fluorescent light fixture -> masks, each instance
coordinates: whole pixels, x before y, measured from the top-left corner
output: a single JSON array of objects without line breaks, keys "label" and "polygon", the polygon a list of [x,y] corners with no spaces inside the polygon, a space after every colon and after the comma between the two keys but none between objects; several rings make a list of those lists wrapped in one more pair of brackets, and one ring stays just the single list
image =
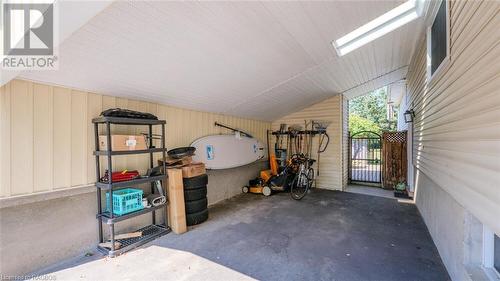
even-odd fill
[{"label": "fluorescent light fixture", "polygon": [[375,19],[362,26],[333,42],[332,43],[340,57],[376,39],[394,30],[419,17],[421,13],[421,0],[410,0],[406,2]]}]

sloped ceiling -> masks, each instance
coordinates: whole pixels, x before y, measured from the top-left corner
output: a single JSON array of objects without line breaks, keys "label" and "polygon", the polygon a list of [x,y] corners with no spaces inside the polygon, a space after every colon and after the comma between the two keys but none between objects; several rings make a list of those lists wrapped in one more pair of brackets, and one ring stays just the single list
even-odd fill
[{"label": "sloped ceiling", "polygon": [[422,22],[418,20],[404,26],[345,56],[339,58],[331,44],[332,41],[399,5],[404,1],[273,2],[131,2],[119,1],[110,5],[62,43],[59,53],[60,70],[23,73],[22,78],[76,88],[111,95],[157,102],[191,109],[215,112],[263,120],[272,120],[340,93],[348,93],[353,96],[365,93],[377,85],[390,83],[404,78],[418,32],[422,29]]}]

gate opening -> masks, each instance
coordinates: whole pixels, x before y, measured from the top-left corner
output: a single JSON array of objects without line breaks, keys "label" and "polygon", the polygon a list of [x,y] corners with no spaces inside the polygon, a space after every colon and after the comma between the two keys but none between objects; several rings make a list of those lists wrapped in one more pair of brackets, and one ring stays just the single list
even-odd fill
[{"label": "gate opening", "polygon": [[369,131],[362,131],[351,135],[349,139],[350,147],[349,182],[371,183],[376,184],[382,184],[382,141],[381,137],[378,133]]},{"label": "gate opening", "polygon": [[382,149],[383,145],[382,134],[385,132],[393,132],[397,130],[397,115],[398,109],[394,100],[394,96],[389,91],[389,87],[385,86],[366,94],[350,99],[348,104],[349,116],[348,124],[350,133],[349,138],[348,183],[358,183],[362,185],[372,185],[381,187],[385,176],[384,171],[384,165],[385,161]]}]

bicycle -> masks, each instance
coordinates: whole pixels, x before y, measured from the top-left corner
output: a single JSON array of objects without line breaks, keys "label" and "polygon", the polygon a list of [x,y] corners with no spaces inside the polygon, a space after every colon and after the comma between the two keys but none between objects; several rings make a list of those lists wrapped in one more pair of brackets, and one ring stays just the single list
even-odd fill
[{"label": "bicycle", "polygon": [[307,157],[302,154],[297,154],[292,157],[292,162],[297,166],[297,170],[296,175],[291,184],[291,191],[290,193],[292,198],[296,200],[300,200],[306,195],[308,191],[311,187],[314,180],[314,170],[312,166],[315,160]]}]

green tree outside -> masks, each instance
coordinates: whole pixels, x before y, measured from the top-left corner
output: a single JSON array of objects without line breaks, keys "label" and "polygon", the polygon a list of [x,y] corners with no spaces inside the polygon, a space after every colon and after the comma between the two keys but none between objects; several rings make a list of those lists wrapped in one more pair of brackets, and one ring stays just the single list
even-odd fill
[{"label": "green tree outside", "polygon": [[386,87],[383,87],[368,94],[357,97],[349,101],[349,131],[352,133],[363,131],[372,131],[380,134],[383,131],[395,131],[397,127],[397,118],[396,114],[397,110],[394,110],[391,120],[388,120],[387,91]]},{"label": "green tree outside", "polygon": [[350,114],[349,121],[349,130],[351,133],[355,133],[363,131],[371,131],[380,134],[381,132],[381,127],[376,124],[372,121],[370,120],[354,114]]}]

